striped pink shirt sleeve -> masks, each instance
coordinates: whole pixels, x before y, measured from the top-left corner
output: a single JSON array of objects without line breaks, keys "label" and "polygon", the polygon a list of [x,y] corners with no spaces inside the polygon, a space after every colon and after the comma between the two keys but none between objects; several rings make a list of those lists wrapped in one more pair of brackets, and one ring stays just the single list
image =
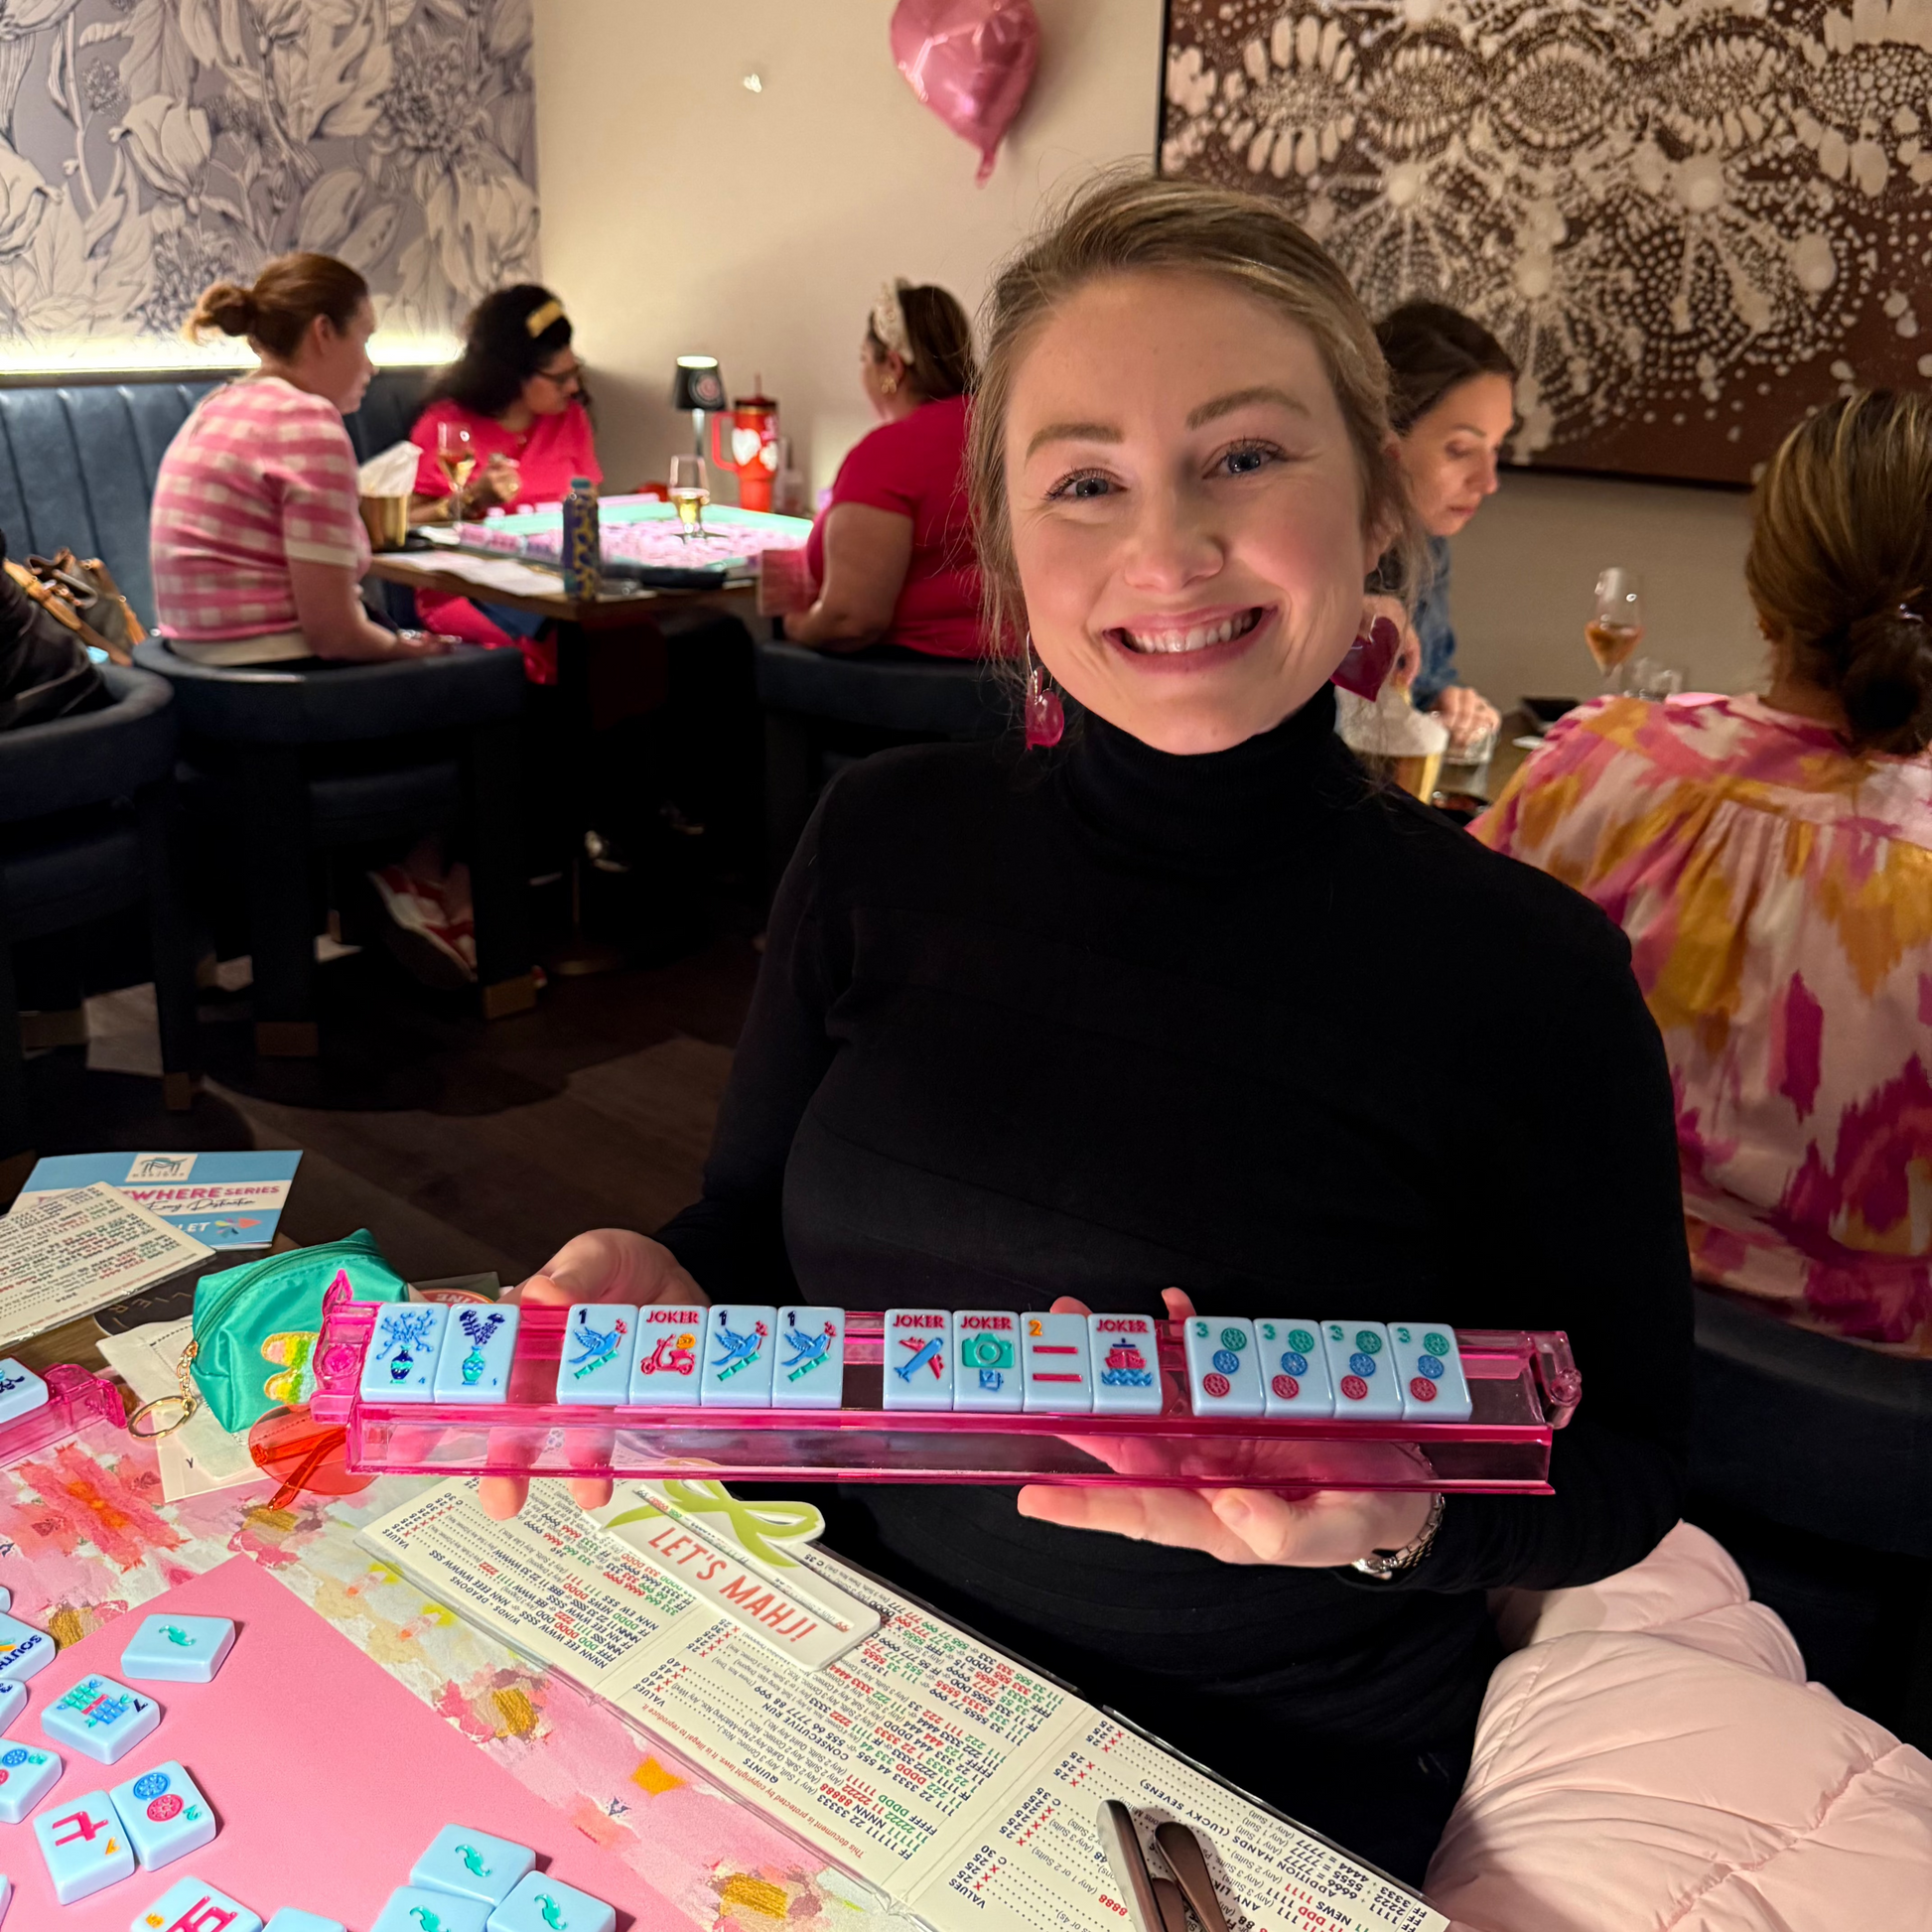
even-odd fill
[{"label": "striped pink shirt sleeve", "polygon": [[289,563],[299,561],[343,567],[361,577],[371,560],[367,537],[358,513],[355,457],[340,412],[330,403],[275,377],[252,377],[210,393],[182,427],[160,465],[151,519],[151,553],[159,632],[186,641],[225,641],[298,629]]}]

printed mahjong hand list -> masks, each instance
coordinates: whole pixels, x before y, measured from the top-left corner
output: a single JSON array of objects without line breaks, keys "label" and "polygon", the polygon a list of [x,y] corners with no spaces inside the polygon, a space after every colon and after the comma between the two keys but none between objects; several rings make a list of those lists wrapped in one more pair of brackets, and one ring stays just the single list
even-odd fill
[{"label": "printed mahjong hand list", "polygon": [[743,1794],[889,1891],[897,1891],[908,1863],[956,1835],[960,1823],[1023,1772],[1077,1706],[1065,1692],[816,1552],[805,1551],[802,1563],[882,1612],[882,1629],[835,1664],[803,1674],[725,1618],[694,1635],[681,1631],[654,1644],[624,1682],[616,1676],[601,1687],[605,1696],[727,1788]]},{"label": "printed mahjong hand list", "polygon": [[1325,1846],[1257,1808],[1089,1707],[1088,1722],[1035,1776],[1003,1790],[974,1831],[935,1854],[935,1868],[908,1873],[907,1908],[940,1932],[972,1926],[987,1932],[1092,1932],[1093,1926],[1129,1923],[1094,1829],[1094,1816],[1103,1799],[1121,1798],[1145,1821],[1176,1820],[1197,1830],[1220,1861],[1217,1885],[1231,1932],[1447,1932],[1448,1922],[1425,1904]]},{"label": "printed mahjong hand list", "polygon": [[510,1523],[484,1517],[477,1501],[477,1480],[447,1481],[360,1532],[357,1542],[455,1611],[490,1630],[514,1647],[591,1687],[692,1608],[697,1600],[689,1590],[594,1528],[560,1483],[535,1482],[524,1510]]}]

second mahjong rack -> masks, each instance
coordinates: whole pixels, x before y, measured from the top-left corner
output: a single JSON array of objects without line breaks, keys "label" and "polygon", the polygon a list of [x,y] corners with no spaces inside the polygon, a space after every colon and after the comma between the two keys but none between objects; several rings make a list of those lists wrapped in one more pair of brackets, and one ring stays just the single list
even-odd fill
[{"label": "second mahjong rack", "polygon": [[[1581,1400],[1581,1380],[1563,1331],[1452,1329],[1444,1324],[1205,1316],[1173,1321],[1135,1315],[723,1307],[695,1310],[355,1302],[341,1284],[329,1293],[314,1357],[313,1421],[345,1429],[347,1467],[363,1473],[1093,1484],[1547,1493],[1551,1441]],[[835,1404],[773,1406],[769,1396],[778,1376],[836,1355]],[[982,1407],[986,1372],[1041,1373],[1017,1406]],[[1134,1406],[1095,1406],[1100,1390],[1134,1391]],[[1438,1393],[1403,1399],[1396,1368]],[[1375,1389],[1375,1403],[1354,1395],[1349,1383]]]}]

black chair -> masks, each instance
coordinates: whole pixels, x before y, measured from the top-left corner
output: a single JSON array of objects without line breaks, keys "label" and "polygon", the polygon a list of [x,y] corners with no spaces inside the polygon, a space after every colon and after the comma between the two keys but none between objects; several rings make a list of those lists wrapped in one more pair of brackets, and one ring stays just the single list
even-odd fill
[{"label": "black chair", "polygon": [[181,720],[185,801],[203,843],[221,851],[249,891],[256,1052],[269,1056],[310,1057],[319,1052],[314,944],[320,924],[314,861],[325,850],[402,841],[459,825],[467,831],[483,1010],[492,1020],[529,1009],[535,998],[522,845],[521,729],[525,679],[520,652],[462,648],[447,656],[387,664],[325,664],[312,659],[261,667],[221,668],[193,664],[154,640],[137,647],[138,662],[170,681]]},{"label": "black chair", "polygon": [[32,1147],[12,959],[14,945],[67,932],[145,902],[168,1107],[179,1112],[191,1106],[197,1055],[194,956],[175,856],[177,723],[170,684],[142,671],[108,666],[102,671],[114,701],[108,708],[0,734],[0,1160]]},{"label": "black chair", "polygon": [[1932,1362],[1893,1357],[1790,1325],[1722,1294],[1697,1293],[1697,1391],[1690,1515],[1725,1543],[1750,1580],[1753,1592],[1790,1623],[1814,1676],[1921,1748],[1932,1747]]},{"label": "black chair", "polygon": [[848,654],[817,650],[782,641],[765,641],[755,646],[757,691],[764,712],[767,860],[772,882],[781,876],[822,787],[841,764],[891,746],[996,737],[1012,723],[1013,704],[998,675],[978,660],[946,659],[888,647]]}]

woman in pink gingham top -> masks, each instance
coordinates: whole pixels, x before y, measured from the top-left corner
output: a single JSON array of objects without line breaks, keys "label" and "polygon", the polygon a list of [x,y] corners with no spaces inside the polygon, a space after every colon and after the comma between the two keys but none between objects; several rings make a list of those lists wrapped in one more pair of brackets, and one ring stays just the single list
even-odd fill
[{"label": "woman in pink gingham top", "polygon": [[151,550],[159,632],[181,656],[215,665],[255,664],[310,657],[367,661],[434,654],[450,647],[447,639],[392,631],[375,624],[361,609],[358,587],[371,555],[357,507],[356,462],[342,418],[358,406],[373,370],[365,348],[375,323],[366,284],[355,270],[329,256],[299,253],[270,262],[250,289],[219,283],[203,293],[187,329],[195,341],[209,329],[247,338],[261,368],[208,395],[182,427],[160,466],[151,521]]}]

